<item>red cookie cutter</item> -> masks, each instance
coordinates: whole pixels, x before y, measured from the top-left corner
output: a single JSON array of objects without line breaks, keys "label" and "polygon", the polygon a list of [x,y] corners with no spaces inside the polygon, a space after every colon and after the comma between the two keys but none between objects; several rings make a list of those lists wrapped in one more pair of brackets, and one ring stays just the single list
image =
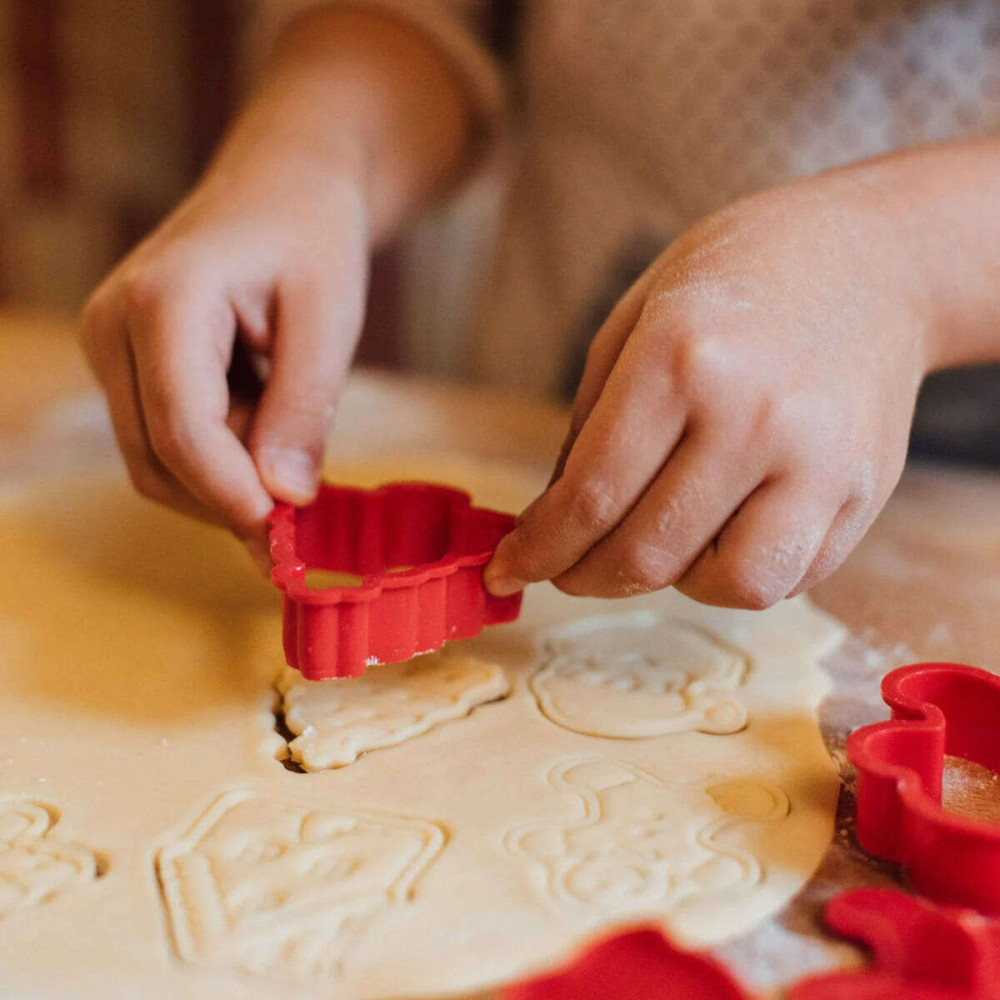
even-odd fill
[{"label": "red cookie cutter", "polygon": [[[500,539],[515,526],[512,516],[472,506],[469,494],[440,485],[414,482],[386,484],[375,491],[324,484],[314,502],[303,509],[279,503],[269,517],[272,581],[283,593],[283,644],[286,661],[311,680],[359,676],[372,664],[399,662],[440,648],[445,641],[474,637],[487,625],[512,621],[520,614],[521,594],[499,599],[486,592],[481,574]],[[316,589],[307,585],[306,572],[315,568],[361,576],[360,585]]]},{"label": "red cookie cutter", "polygon": [[558,971],[507,988],[499,993],[499,1000],[751,1000],[750,994],[746,993],[718,962],[706,954],[683,950],[672,944],[657,927],[639,927],[602,940],[586,949]]},{"label": "red cookie cutter", "polygon": [[[820,973],[801,980],[786,993],[787,1000],[998,1000],[1000,996],[1000,923],[965,909],[939,906],[895,889],[857,889],[840,894],[827,905],[823,919],[831,931],[868,948],[872,962],[863,968]],[[654,925],[623,931],[588,947],[561,969],[500,991],[499,1000],[754,1000],[721,964],[707,953],[680,950]]]},{"label": "red cookie cutter", "polygon": [[857,771],[857,826],[860,845],[873,855],[905,864],[914,889],[937,901],[972,908],[984,914],[1000,915],[1000,824],[959,817],[944,810],[941,803],[944,758],[947,753],[980,764],[996,773],[1000,767],[1000,677],[972,667],[945,663],[927,663],[900,668],[885,676],[882,686],[882,697],[892,710],[892,721],[862,727],[849,737],[846,750]]},{"label": "red cookie cutter", "polygon": [[825,909],[824,921],[837,934],[865,945],[871,953],[873,963],[865,969],[821,974],[805,979],[790,990],[787,1000],[996,1000],[1000,995],[1000,923],[969,910],[937,906],[896,889],[857,889],[836,896]]}]

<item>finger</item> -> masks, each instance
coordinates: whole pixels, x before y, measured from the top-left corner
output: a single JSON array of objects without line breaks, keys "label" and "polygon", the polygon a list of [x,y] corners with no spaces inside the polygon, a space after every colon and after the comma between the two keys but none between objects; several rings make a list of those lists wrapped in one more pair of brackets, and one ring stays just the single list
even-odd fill
[{"label": "finger", "polygon": [[703,604],[758,610],[771,606],[789,595],[815,558],[834,518],[835,507],[827,501],[811,495],[807,489],[793,484],[785,477],[764,482],[745,502],[725,526],[714,543],[709,545],[676,584],[678,590]]},{"label": "finger", "polygon": [[583,374],[575,395],[570,427],[559,453],[549,486],[561,476],[567,459],[582,428],[597,402],[626,341],[639,320],[652,278],[652,267],[637,280],[620,300],[597,332],[589,348]]},{"label": "finger", "polygon": [[834,520],[816,555],[788,596],[793,597],[808,591],[836,570],[868,530],[875,518],[877,509],[858,500],[850,500],[843,505]]},{"label": "finger", "polygon": [[599,399],[575,441],[561,477],[523,513],[516,529],[502,540],[486,573],[486,585],[496,596],[512,593],[531,582],[557,577],[571,567],[618,525],[652,482],[684,432],[686,417],[684,405],[672,390],[668,365],[651,363],[640,325],[624,347]]},{"label": "finger", "polygon": [[258,409],[251,437],[251,449],[263,481],[274,496],[301,505],[315,498],[326,444],[333,422],[336,402],[359,336],[363,314],[364,280],[353,283],[312,281],[284,288],[279,301],[271,373]]},{"label": "finger", "polygon": [[198,501],[167,471],[153,451],[148,439],[139,403],[134,358],[123,331],[110,319],[101,328],[85,336],[85,348],[92,370],[104,390],[116,439],[130,478],[137,492],[148,499],[205,521],[217,520],[211,511]]},{"label": "finger", "polygon": [[686,435],[660,474],[622,524],[554,582],[562,591],[579,596],[622,597],[659,589],[679,579],[759,483],[764,472],[757,463],[746,461],[733,442],[706,430]]},{"label": "finger", "polygon": [[129,313],[129,333],[136,364],[139,400],[151,447],[161,463],[193,497],[242,538],[262,537],[265,518],[273,505],[250,456],[228,425],[229,393],[226,378],[235,325],[230,307],[214,293],[188,287],[180,291],[166,292],[146,299]]}]

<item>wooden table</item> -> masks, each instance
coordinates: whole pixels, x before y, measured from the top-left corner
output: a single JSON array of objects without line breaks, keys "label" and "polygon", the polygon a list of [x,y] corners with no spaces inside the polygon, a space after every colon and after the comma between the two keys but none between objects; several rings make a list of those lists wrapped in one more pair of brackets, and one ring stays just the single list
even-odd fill
[{"label": "wooden table", "polygon": [[[821,903],[848,885],[896,883],[897,874],[891,866],[873,864],[858,848],[853,835],[850,771],[843,756],[843,740],[851,728],[887,715],[878,696],[878,682],[889,668],[919,659],[966,661],[1000,673],[1000,474],[912,466],[873,529],[841,569],[812,593],[815,601],[850,626],[852,637],[828,664],[835,686],[820,718],[828,744],[846,779],[836,836],[824,863],[796,902],[749,937],[718,949],[748,984],[765,988],[813,968],[860,960],[849,946],[826,938],[819,925]],[[16,484],[43,472],[80,469],[113,458],[115,450],[102,401],[78,352],[70,323],[37,315],[0,313],[0,481]],[[337,432],[341,450],[362,437],[387,451],[424,447],[434,432],[426,417],[448,430],[448,447],[541,469],[551,464],[565,430],[566,412],[556,406],[475,389],[446,386],[365,372],[354,376],[342,402]],[[956,767],[949,785],[953,806],[981,815],[996,815],[999,803],[978,793],[982,785],[971,770]]]}]

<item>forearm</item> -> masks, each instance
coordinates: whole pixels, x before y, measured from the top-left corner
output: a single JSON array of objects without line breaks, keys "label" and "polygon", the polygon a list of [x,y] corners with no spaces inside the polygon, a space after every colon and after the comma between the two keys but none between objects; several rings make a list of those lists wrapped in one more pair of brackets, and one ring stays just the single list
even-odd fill
[{"label": "forearm", "polygon": [[874,226],[892,233],[888,245],[899,258],[890,264],[905,276],[909,287],[905,290],[925,323],[925,353],[928,371],[963,364],[1000,360],[1000,139],[926,146],[847,167],[815,179],[819,183],[826,181],[868,213]]},{"label": "forearm", "polygon": [[208,172],[205,183],[230,189],[247,178],[304,170],[325,172],[334,184],[345,180],[359,184],[368,207],[372,243],[377,244],[391,234],[419,203],[448,181],[468,154],[472,138],[471,107],[458,80],[445,59],[418,32],[392,17],[360,10],[323,9],[297,19],[287,28],[255,93],[231,129]]}]

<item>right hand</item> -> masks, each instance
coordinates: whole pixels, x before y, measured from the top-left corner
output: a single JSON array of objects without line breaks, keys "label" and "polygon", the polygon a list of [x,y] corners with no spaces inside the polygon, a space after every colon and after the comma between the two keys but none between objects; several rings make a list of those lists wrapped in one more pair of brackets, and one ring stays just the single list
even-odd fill
[{"label": "right hand", "polygon": [[[175,213],[120,264],[94,293],[84,310],[82,338],[87,357],[106,394],[117,439],[136,490],[146,497],[229,528],[243,540],[259,565],[268,566],[265,521],[275,498],[299,504],[310,502],[317,491],[324,448],[338,395],[362,326],[368,272],[369,224],[364,194],[354,169],[334,173],[305,156],[272,155],[240,163],[225,155]],[[270,375],[258,400],[241,400],[229,391],[227,375],[237,340],[253,353],[270,358]]]}]

